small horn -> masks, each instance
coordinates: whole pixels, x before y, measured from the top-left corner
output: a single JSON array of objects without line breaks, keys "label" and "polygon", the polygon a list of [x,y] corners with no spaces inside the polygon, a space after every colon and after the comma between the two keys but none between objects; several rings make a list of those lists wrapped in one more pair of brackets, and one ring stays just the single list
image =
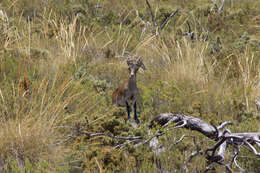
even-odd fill
[{"label": "small horn", "polygon": [[143,69],[144,70],[146,70],[146,68],[142,61],[142,58],[140,56],[137,60],[137,65]]},{"label": "small horn", "polygon": [[133,60],[129,58],[127,60],[127,64],[130,65],[134,64],[133,63]]}]

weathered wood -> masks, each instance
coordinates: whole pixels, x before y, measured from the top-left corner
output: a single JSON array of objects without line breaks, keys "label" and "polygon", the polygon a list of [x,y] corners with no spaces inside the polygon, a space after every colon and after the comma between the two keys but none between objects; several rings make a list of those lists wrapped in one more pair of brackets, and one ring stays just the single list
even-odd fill
[{"label": "weathered wood", "polygon": [[[237,164],[236,159],[239,153],[241,147],[248,147],[252,152],[256,156],[260,158],[260,153],[255,147],[260,148],[260,132],[247,132],[233,133],[229,130],[224,128],[228,125],[233,123],[229,121],[222,122],[219,126],[215,126],[210,124],[199,118],[185,115],[183,114],[163,113],[156,116],[150,121],[149,128],[155,128],[159,126],[162,127],[153,134],[148,132],[147,135],[149,136],[115,136],[111,134],[101,132],[99,133],[92,133],[81,130],[81,128],[77,126],[72,129],[73,133],[69,135],[67,139],[56,144],[57,145],[67,142],[71,139],[74,139],[75,137],[83,134],[87,136],[87,139],[95,137],[100,136],[108,137],[117,140],[124,140],[124,142],[112,147],[115,149],[122,148],[132,143],[134,147],[138,147],[141,145],[145,145],[149,146],[151,150],[157,154],[165,151],[164,146],[159,144],[159,137],[165,134],[161,128],[167,128],[166,130],[174,129],[179,128],[184,128],[192,130],[199,132],[208,138],[216,142],[215,145],[208,147],[204,152],[196,143],[195,136],[186,135],[182,135],[179,139],[174,141],[172,145],[171,144],[169,148],[178,144],[180,144],[185,137],[192,137],[194,144],[196,148],[196,151],[190,154],[189,159],[186,158],[185,162],[190,162],[193,158],[199,154],[205,153],[205,158],[209,161],[209,165],[207,167],[205,171],[206,172],[212,169],[216,163],[225,167],[228,172],[232,172],[232,163],[241,170],[244,170]],[[226,150],[229,146],[234,148],[234,155],[228,163],[224,163],[224,159],[226,161],[230,158],[225,158],[231,154],[226,155]],[[64,128],[71,128],[70,126],[64,126]],[[171,124],[175,125],[173,128],[168,126],[172,125]],[[62,126],[57,127],[61,128]]]},{"label": "weathered wood", "polygon": [[[176,123],[177,127],[176,125],[175,128],[186,128],[191,130],[195,130],[201,133],[211,139],[216,140],[218,139],[218,132],[217,128],[198,118],[194,117],[188,116],[181,114],[164,113],[156,116],[152,119],[149,126],[150,128],[155,126],[157,124],[163,127],[167,126],[171,123]],[[228,124],[229,123],[225,124],[228,125]]]},{"label": "weathered wood", "polygon": [[[249,132],[231,133],[229,129],[222,130],[227,126],[233,123],[230,121],[223,122],[218,126],[211,125],[197,117],[188,116],[181,114],[164,113],[156,116],[150,121],[149,127],[152,128],[158,126],[164,127],[168,126],[172,123],[175,124],[174,128],[184,128],[197,131],[201,133],[207,137],[217,142],[215,145],[205,150],[206,158],[210,163],[206,170],[206,172],[212,169],[214,163],[221,165],[226,167],[227,172],[232,172],[231,166],[232,166],[233,161],[240,170],[244,170],[236,163],[236,159],[239,153],[239,147],[247,146],[256,156],[260,157],[260,154],[254,146],[255,145],[260,148],[260,132]],[[231,146],[235,148],[234,155],[232,158],[230,163],[226,164],[223,163],[227,155],[225,154],[228,146]],[[190,155],[190,160],[198,154],[203,151],[196,149],[198,150]],[[159,144],[158,140],[153,146],[154,151],[158,154],[158,148],[157,150],[155,144]],[[184,134],[176,143],[176,144],[181,142],[185,136]]]},{"label": "weathered wood", "polygon": [[258,112],[260,113],[260,101],[259,100],[255,100],[255,104]]},{"label": "weathered wood", "polygon": [[222,3],[218,10],[218,14],[219,13],[223,10],[224,6],[225,0],[222,0]]}]

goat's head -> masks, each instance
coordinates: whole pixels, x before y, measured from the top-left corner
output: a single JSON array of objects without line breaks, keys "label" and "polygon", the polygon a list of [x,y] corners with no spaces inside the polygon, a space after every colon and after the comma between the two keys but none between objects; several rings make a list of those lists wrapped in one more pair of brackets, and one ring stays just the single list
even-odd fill
[{"label": "goat's head", "polygon": [[128,59],[127,62],[129,68],[128,68],[130,76],[131,77],[135,76],[140,67],[144,70],[146,70],[146,68],[142,61],[143,60],[139,57],[136,62],[135,64],[132,59]]}]

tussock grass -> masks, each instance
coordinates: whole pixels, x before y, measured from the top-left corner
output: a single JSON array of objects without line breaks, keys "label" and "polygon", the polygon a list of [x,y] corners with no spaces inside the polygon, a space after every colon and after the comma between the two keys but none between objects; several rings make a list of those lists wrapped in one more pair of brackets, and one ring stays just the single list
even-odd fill
[{"label": "tussock grass", "polygon": [[9,157],[13,159],[18,161],[22,165],[22,169],[24,165],[25,159],[29,159],[31,163],[36,164],[41,160],[45,160],[50,163],[58,161],[63,155],[59,149],[51,146],[55,141],[57,137],[52,131],[54,131],[49,127],[49,123],[44,119],[38,120],[40,119],[36,120],[32,118],[22,120],[11,120],[4,122],[1,126],[1,134],[0,139],[2,140],[0,148],[1,154],[1,158],[7,158]]},{"label": "tussock grass", "polygon": [[[151,172],[158,169],[158,164],[173,171],[185,171],[182,166],[186,156],[194,149],[193,143],[188,140],[159,156],[155,156],[147,147],[134,148],[130,145],[124,150],[115,150],[111,147],[121,142],[98,136],[90,140],[85,136],[76,136],[64,142],[76,126],[87,132],[104,132],[123,136],[146,135],[147,124],[154,115],[164,112],[177,112],[199,117],[215,125],[222,121],[231,120],[235,125],[229,128],[235,132],[259,130],[259,116],[253,101],[260,97],[259,80],[260,76],[259,51],[259,32],[254,28],[259,28],[258,11],[259,2],[229,2],[221,14],[214,13],[214,6],[211,2],[203,0],[186,3],[174,1],[155,1],[152,5],[158,24],[163,20],[176,8],[183,8],[167,25],[160,33],[149,23],[151,15],[144,1],[136,1],[115,3],[77,0],[72,3],[68,1],[42,1],[38,3],[30,0],[4,1],[0,3],[0,42],[0,131],[0,170],[22,171],[64,172],[74,169],[83,169],[90,172],[107,172],[140,170],[142,172]],[[117,108],[111,104],[111,93],[129,76],[125,59],[132,55],[142,57],[147,70],[138,72],[137,80],[140,91],[138,102],[138,114],[143,124],[137,130],[126,123],[127,116],[124,108]],[[178,130],[161,137],[160,142],[167,146],[183,134],[193,133],[189,131]],[[205,169],[206,163],[203,156],[198,156],[192,163],[188,164],[188,169],[201,171]],[[201,40],[191,40],[182,34],[187,31],[186,21],[190,23],[195,34]],[[210,44],[215,42],[219,37],[222,43],[220,52],[210,53]],[[198,134],[193,134],[201,141],[200,146],[205,148],[211,143]],[[243,167],[255,167],[252,159],[243,159]],[[201,31],[201,26],[208,29],[210,34]],[[202,23],[196,23],[195,17]],[[208,41],[203,41],[208,35]],[[222,168],[216,167],[221,172]],[[249,3],[255,4],[249,7]]]},{"label": "tussock grass", "polygon": [[[28,159],[32,164],[36,164],[41,160],[45,160],[49,163],[54,163],[58,160],[64,157],[64,151],[61,151],[62,147],[58,146],[56,148],[55,144],[61,136],[54,128],[57,124],[61,124],[68,119],[71,115],[66,116],[65,107],[79,98],[82,93],[68,92],[72,89],[71,84],[71,79],[59,80],[61,73],[54,76],[53,80],[49,80],[43,77],[42,81],[33,82],[26,84],[25,83],[30,81],[24,80],[15,85],[14,82],[11,92],[6,92],[1,89],[1,107],[3,108],[1,111],[1,133],[0,138],[2,142],[0,143],[1,158],[6,159],[10,157],[22,163],[23,167],[26,159]],[[55,165],[51,165],[53,168]]]}]

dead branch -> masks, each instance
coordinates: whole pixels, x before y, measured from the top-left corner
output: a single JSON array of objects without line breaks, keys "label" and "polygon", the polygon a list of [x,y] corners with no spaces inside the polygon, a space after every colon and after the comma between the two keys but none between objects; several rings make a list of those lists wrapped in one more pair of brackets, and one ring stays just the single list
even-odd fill
[{"label": "dead branch", "polygon": [[194,136],[188,135],[183,135],[179,138],[181,139],[179,139],[169,146],[169,150],[170,149],[175,145],[176,145],[182,141],[185,137],[189,137],[196,138]]},{"label": "dead branch", "polygon": [[257,152],[257,151],[249,142],[245,140],[246,141],[244,141],[247,146],[253,151],[256,156],[260,156],[260,152]]},{"label": "dead branch", "polygon": [[74,136],[71,134],[69,135],[68,136],[66,139],[54,144],[52,144],[52,146],[56,146],[66,143],[72,139],[73,139]]},{"label": "dead branch", "polygon": [[146,0],[146,3],[150,12],[152,19],[153,26],[156,27],[157,25],[157,23],[156,23],[154,15],[150,4],[148,0]]},{"label": "dead branch", "polygon": [[218,13],[219,13],[223,10],[224,6],[224,4],[225,0],[222,0],[222,4],[221,5],[218,9]]},{"label": "dead branch", "polygon": [[218,132],[215,127],[198,118],[194,117],[188,116],[181,114],[163,113],[165,114],[160,114],[154,117],[151,121],[149,126],[150,128],[155,126],[157,124],[163,127],[165,127],[165,125],[169,125],[171,121],[171,123],[176,123],[177,125],[176,129],[177,128],[186,128],[191,130],[195,130],[202,133],[204,135],[211,139],[216,140],[218,139]]},{"label": "dead branch", "polygon": [[[224,138],[220,140],[215,146],[211,147],[208,148],[205,152],[207,160],[211,161],[209,162],[214,162],[219,163],[223,161],[224,160],[224,156],[223,153],[225,152],[226,146],[226,138],[225,140]],[[217,155],[215,155],[215,153],[218,148],[221,148],[221,150],[219,150],[219,154]],[[212,151],[212,154],[211,155],[207,152]]]},{"label": "dead branch", "polygon": [[160,26],[160,30],[163,30],[166,25],[171,18],[175,15],[176,15],[179,10],[180,9],[177,9],[171,13],[170,16],[169,16],[162,22]]},{"label": "dead branch", "polygon": [[260,113],[260,101],[259,100],[255,100],[255,104],[258,112]]},{"label": "dead branch", "polygon": [[114,149],[118,149],[124,147],[129,144],[132,143],[134,143],[138,141],[139,140],[129,140],[131,141],[127,141],[121,144],[119,144],[113,147]]},{"label": "dead branch", "polygon": [[248,142],[253,145],[255,144],[260,147],[260,132],[253,132],[235,133],[231,133],[227,128],[223,133],[221,130],[228,125],[232,124],[232,122],[230,121],[222,122],[219,126],[215,127],[214,125],[211,125],[204,121],[196,117],[188,116],[181,114],[164,113],[156,116],[150,121],[150,123],[149,127],[151,128],[156,126],[157,125],[162,126],[160,127],[165,127],[172,123],[175,123],[175,128],[186,128],[188,129],[197,131],[201,133],[209,138],[213,140],[218,141],[223,138],[230,144],[234,144],[239,145],[244,142],[244,140]]},{"label": "dead branch", "polygon": [[189,160],[189,163],[192,159],[193,158],[199,154],[202,154],[203,152],[203,151],[198,145],[196,141],[196,137],[194,135],[193,140],[194,146],[196,147],[196,151],[190,154],[188,162]]},{"label": "dead branch", "polygon": [[226,122],[222,122],[217,128],[219,130],[221,130],[228,125],[234,124],[230,121],[224,121]]},{"label": "dead branch", "polygon": [[236,163],[236,159],[240,151],[240,146],[238,146],[234,148],[235,150],[234,151],[234,155],[232,159],[228,165],[227,163],[227,169],[228,167],[231,171],[232,164],[235,163],[235,166],[240,169],[240,171],[244,172],[245,170],[239,166],[237,162]]},{"label": "dead branch", "polygon": [[[140,143],[136,144],[135,147],[137,147],[141,145],[147,144],[149,141],[151,146],[152,145],[156,145],[152,143],[157,141],[153,140],[154,138],[158,138],[158,137],[163,135],[166,133],[162,133],[158,132],[156,134],[149,138],[145,140]],[[153,142],[150,142],[151,140]]]},{"label": "dead branch", "polygon": [[[123,146],[127,145],[127,143],[132,143],[142,139],[144,138],[141,136],[132,136],[134,137],[128,136],[115,136],[111,134],[107,133],[99,132],[101,133],[92,133],[80,130],[77,126],[76,128],[73,129],[73,133],[68,135],[68,137],[66,139],[59,142],[53,145],[59,145],[67,142],[74,138],[83,134],[87,136],[88,139],[91,138],[99,136],[103,136],[108,137],[114,139],[124,140],[128,140],[128,142],[126,143],[115,146],[114,148],[119,148]],[[67,128],[67,126],[64,126],[64,128]],[[61,128],[61,126],[58,127]]]},{"label": "dead branch", "polygon": [[[156,116],[150,121],[149,128],[160,127],[155,134],[150,134],[148,131],[148,137],[142,136],[116,136],[109,133],[100,132],[98,133],[92,133],[85,131],[81,130],[81,126],[76,123],[74,128],[72,128],[73,133],[69,135],[66,139],[56,144],[59,145],[69,141],[80,135],[86,135],[87,139],[95,137],[100,136],[108,137],[114,139],[121,140],[117,145],[112,148],[116,149],[125,147],[129,144],[133,144],[135,148],[143,145],[149,144],[150,149],[158,155],[166,149],[160,144],[158,138],[166,133],[161,128],[170,127],[164,130],[170,131],[168,130],[179,128],[185,128],[190,130],[194,130],[201,133],[208,138],[216,142],[213,146],[209,147],[204,151],[197,145],[196,141],[195,136],[183,135],[171,145],[169,148],[182,142],[185,137],[192,137],[194,144],[196,148],[196,151],[190,154],[189,159],[187,157],[185,163],[190,162],[193,158],[199,154],[205,153],[205,156],[209,163],[205,172],[206,172],[214,168],[214,164],[218,164],[224,166],[227,170],[227,172],[232,172],[231,166],[233,162],[240,170],[244,170],[237,164],[236,159],[239,155],[240,147],[248,147],[252,153],[256,156],[260,158],[260,152],[258,152],[256,147],[260,147],[260,132],[253,132],[233,133],[229,130],[224,128],[228,125],[233,123],[230,121],[226,121],[217,126],[212,125],[199,118],[185,115],[183,114],[163,113]],[[226,156],[227,158],[226,151],[228,146],[235,147],[234,155],[229,163],[225,164],[224,162]],[[71,126],[59,126],[56,128],[67,128],[71,129]]]},{"label": "dead branch", "polygon": [[106,133],[101,133],[103,132],[99,133],[91,133],[83,131],[82,131],[79,133],[87,135],[88,139],[89,138],[100,136],[104,136],[109,137],[114,139],[129,140],[134,140],[141,139],[144,137],[140,136],[127,137],[121,136],[116,136]]},{"label": "dead branch", "polygon": [[246,132],[244,133],[232,133],[226,134],[222,137],[226,138],[228,143],[233,144],[239,145],[244,144],[245,141],[253,145],[258,145],[256,146],[260,147],[260,132]]},{"label": "dead branch", "polygon": [[202,154],[204,152],[201,148],[200,150],[198,150],[190,154],[189,158],[189,162],[191,162],[192,159],[199,154]]},{"label": "dead branch", "polygon": [[[235,133],[231,133],[229,129],[222,130],[227,126],[233,123],[230,121],[223,122],[218,126],[211,125],[204,121],[198,118],[181,114],[163,113],[165,114],[160,114],[154,117],[150,122],[149,128],[159,126],[163,127],[170,126],[171,123],[175,124],[174,130],[176,128],[184,128],[197,131],[201,133],[205,136],[217,142],[215,145],[205,150],[206,159],[210,162],[205,171],[206,172],[214,168],[214,164],[216,163],[225,167],[228,172],[232,172],[231,166],[232,166],[233,161],[240,170],[244,170],[237,164],[236,159],[239,153],[239,150],[235,151],[235,153],[230,163],[226,164],[223,163],[225,159],[226,155],[225,155],[227,147],[230,146],[237,148],[243,146],[247,146],[253,153],[255,155],[259,157],[260,156],[260,152],[258,152],[254,145],[260,147],[260,132],[253,132]],[[197,147],[197,151],[192,153],[190,156],[189,161],[197,155],[204,152]],[[176,143],[180,143],[186,135],[183,135]]]}]

